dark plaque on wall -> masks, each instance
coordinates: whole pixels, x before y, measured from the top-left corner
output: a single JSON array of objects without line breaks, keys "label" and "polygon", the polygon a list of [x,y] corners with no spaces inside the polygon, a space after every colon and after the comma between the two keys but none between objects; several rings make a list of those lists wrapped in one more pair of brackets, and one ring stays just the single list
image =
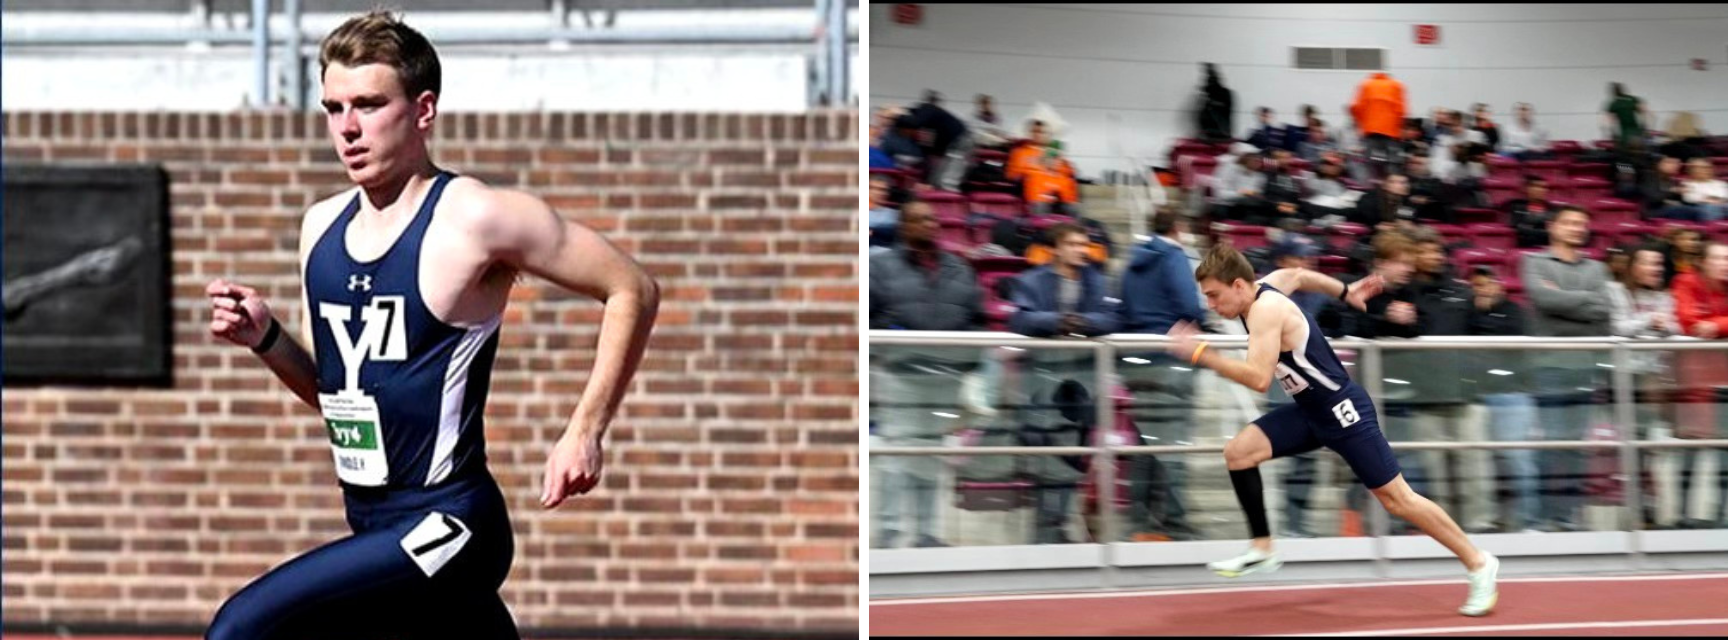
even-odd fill
[{"label": "dark plaque on wall", "polygon": [[3,231],[4,325],[0,343],[6,385],[51,384],[166,386],[172,384],[168,181],[160,165],[50,165],[17,163],[4,166]]}]

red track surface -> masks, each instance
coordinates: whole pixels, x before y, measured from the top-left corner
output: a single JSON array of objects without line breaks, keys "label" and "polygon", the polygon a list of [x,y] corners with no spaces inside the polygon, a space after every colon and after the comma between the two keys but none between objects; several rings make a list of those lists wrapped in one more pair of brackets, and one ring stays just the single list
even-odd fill
[{"label": "red track surface", "polygon": [[[1246,585],[1224,592],[1140,592],[1107,598],[1092,594],[1058,594],[1027,599],[954,601],[916,600],[872,602],[869,611],[870,635],[1220,635],[1309,634],[1391,631],[1429,635],[1649,635],[1728,636],[1728,574],[1702,574],[1695,576],[1553,579],[1502,579],[1497,610],[1485,618],[1468,618],[1455,613],[1467,594],[1463,578],[1448,584],[1372,584],[1291,589],[1277,585]],[[1504,629],[1509,626],[1712,620],[1714,624],[1610,627],[1570,626],[1552,629]],[[1479,626],[1499,628],[1480,632],[1436,630]]]}]

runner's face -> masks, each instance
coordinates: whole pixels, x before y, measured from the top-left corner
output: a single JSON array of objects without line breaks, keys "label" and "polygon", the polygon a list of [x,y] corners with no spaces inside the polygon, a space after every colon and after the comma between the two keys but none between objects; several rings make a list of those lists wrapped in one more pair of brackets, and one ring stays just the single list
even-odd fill
[{"label": "runner's face", "polygon": [[[1247,306],[1245,302],[1247,287],[1226,285],[1213,278],[1206,278],[1200,282],[1200,288],[1206,298],[1210,308],[1226,319],[1234,319],[1240,316]],[[1237,279],[1237,283],[1243,282]]]},{"label": "runner's face", "polygon": [[362,186],[376,184],[394,174],[394,170],[413,155],[424,154],[424,138],[431,125],[435,100],[431,92],[424,92],[418,101],[409,100],[395,70],[385,64],[365,64],[354,67],[333,63],[324,72],[322,102],[332,143],[351,180]]}]

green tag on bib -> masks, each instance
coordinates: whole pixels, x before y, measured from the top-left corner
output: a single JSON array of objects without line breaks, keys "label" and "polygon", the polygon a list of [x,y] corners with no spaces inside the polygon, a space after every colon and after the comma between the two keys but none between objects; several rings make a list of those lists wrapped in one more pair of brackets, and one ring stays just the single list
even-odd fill
[{"label": "green tag on bib", "polygon": [[375,423],[363,421],[326,420],[330,439],[333,446],[346,449],[369,450],[378,449],[377,436],[377,428]]}]

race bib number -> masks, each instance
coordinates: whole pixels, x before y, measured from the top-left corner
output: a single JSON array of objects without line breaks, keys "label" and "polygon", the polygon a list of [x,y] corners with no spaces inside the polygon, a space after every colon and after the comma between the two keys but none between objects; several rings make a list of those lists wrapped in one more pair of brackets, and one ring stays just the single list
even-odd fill
[{"label": "race bib number", "polygon": [[1286,365],[1279,362],[1276,366],[1276,375],[1285,393],[1292,396],[1307,389],[1308,385],[1307,381]]},{"label": "race bib number", "polygon": [[458,518],[439,512],[431,512],[417,526],[401,539],[400,546],[428,577],[432,576],[453,559],[471,537],[471,532]]},{"label": "race bib number", "polygon": [[1339,422],[1342,427],[1348,427],[1360,421],[1360,416],[1350,399],[1346,398],[1332,409]]},{"label": "race bib number", "polygon": [[345,391],[334,394],[320,394],[319,398],[339,478],[344,482],[360,486],[384,486],[388,477],[387,461],[382,441],[378,407],[375,399],[360,392]]}]

